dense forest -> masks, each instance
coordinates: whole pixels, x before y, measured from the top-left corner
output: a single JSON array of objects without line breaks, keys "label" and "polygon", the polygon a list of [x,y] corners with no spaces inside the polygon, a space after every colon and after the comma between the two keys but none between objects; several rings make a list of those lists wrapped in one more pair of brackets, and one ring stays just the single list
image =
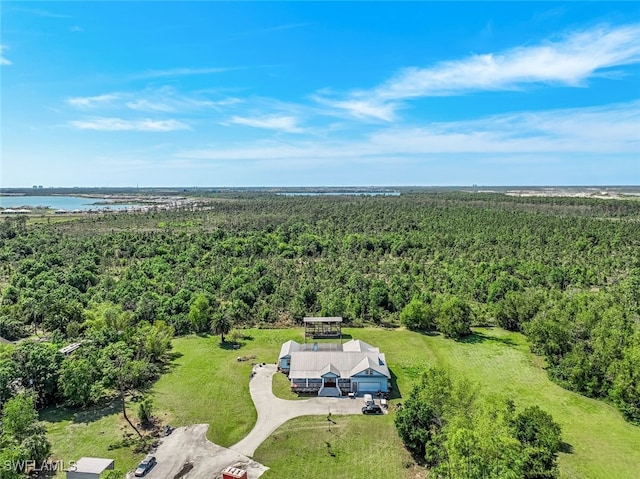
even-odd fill
[{"label": "dense forest", "polygon": [[[209,330],[224,334],[232,327],[251,325],[269,327],[299,324],[305,315],[343,316],[349,325],[406,326],[413,329],[436,329],[453,338],[468,334],[472,325],[495,325],[526,334],[535,352],[545,356],[550,376],[564,387],[614,403],[628,420],[640,423],[640,201],[570,198],[520,198],[494,194],[405,194],[397,197],[237,195],[213,196],[205,209],[162,212],[108,214],[69,221],[29,223],[25,217],[6,218],[0,225],[0,337],[10,340],[47,335],[51,341],[23,340],[15,346],[0,347],[0,403],[26,388],[35,392],[36,406],[65,403],[83,406],[152,380],[162,370],[162,359],[173,335]],[[78,339],[85,343],[78,353],[66,358],[57,349]]]}]

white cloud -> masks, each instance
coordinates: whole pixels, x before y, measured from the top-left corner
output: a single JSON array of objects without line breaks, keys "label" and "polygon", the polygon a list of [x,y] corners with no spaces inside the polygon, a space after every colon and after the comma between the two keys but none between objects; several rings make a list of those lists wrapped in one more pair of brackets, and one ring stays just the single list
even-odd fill
[{"label": "white cloud", "polygon": [[167,102],[156,101],[141,98],[136,100],[130,101],[126,103],[126,107],[133,110],[144,111],[173,112],[177,111],[176,110],[175,105],[172,105]]},{"label": "white cloud", "polygon": [[640,149],[640,100],[629,103],[602,107],[530,112],[494,116],[472,121],[435,123],[420,127],[403,127],[385,128],[362,137],[337,140],[287,142],[265,141],[228,147],[219,144],[214,147],[185,151],[179,155],[183,158],[209,160],[327,160],[358,161],[386,160],[394,161],[400,158],[417,158],[436,157],[441,154],[492,155],[512,155],[549,154],[570,155],[574,154],[593,155],[636,155]]},{"label": "white cloud", "polygon": [[131,79],[146,79],[170,77],[201,75],[205,75],[219,73],[223,73],[229,71],[236,70],[238,67],[212,67],[210,68],[178,68],[159,70],[150,70],[132,75]]},{"label": "white cloud", "polygon": [[230,97],[217,100],[210,100],[201,94],[195,95],[182,93],[170,86],[166,86],[158,88],[150,88],[137,92],[114,92],[94,96],[67,98],[66,102],[73,107],[81,109],[95,109],[108,106],[110,110],[119,109],[126,109],[145,112],[160,112],[167,113],[178,112],[183,113],[206,109],[220,110],[241,102],[242,100]]},{"label": "white cloud", "polygon": [[252,118],[246,117],[234,116],[225,123],[231,124],[242,125],[256,128],[260,128],[276,130],[294,133],[298,133],[302,131],[297,124],[297,119],[291,116],[270,115],[272,116],[265,116]]},{"label": "white cloud", "polygon": [[126,103],[126,107],[130,109],[140,111],[173,112],[185,112],[206,109],[213,109],[217,110],[221,108],[230,106],[242,101],[234,98],[229,98],[217,101],[207,100],[202,98],[185,95],[177,93],[172,89],[164,88],[151,92],[144,92],[137,98]]},{"label": "white cloud", "polygon": [[165,120],[139,119],[141,120],[126,120],[119,118],[103,118],[105,117],[86,120],[69,121],[70,125],[76,128],[85,130],[108,131],[134,131],[157,132],[164,132],[191,129],[188,125],[182,122],[173,119]]},{"label": "white cloud", "polygon": [[82,32],[84,31],[82,27],[75,25],[69,28],[70,31],[75,33],[76,32]]},{"label": "white cloud", "polygon": [[108,104],[121,97],[121,94],[115,93],[111,93],[109,94],[104,94],[96,96],[82,97],[75,97],[67,99],[67,103],[77,108],[86,109],[93,108],[104,105]]},{"label": "white cloud", "polygon": [[584,85],[586,80],[594,76],[604,74],[604,70],[640,62],[640,23],[617,27],[603,26],[569,34],[555,41],[548,41],[538,45],[513,48],[500,53],[475,55],[459,60],[441,62],[427,68],[413,67],[404,69],[387,81],[372,90],[352,92],[343,98],[317,97],[321,102],[334,108],[343,110],[358,118],[371,117],[386,120],[394,119],[393,112],[406,100],[419,97],[460,95],[475,91],[517,90],[532,84],[547,84],[577,87]]},{"label": "white cloud", "polygon": [[71,18],[69,15],[56,13],[57,12],[52,12],[48,10],[36,8],[15,8],[14,6],[13,10],[15,11],[27,13],[42,17],[57,18]]},{"label": "white cloud", "polygon": [[387,121],[392,121],[396,116],[395,111],[399,106],[397,102],[392,102],[378,101],[374,99],[362,99],[354,98],[343,100],[332,100],[319,95],[315,95],[311,98],[320,103],[339,110],[346,110],[351,115],[359,119],[373,119]]},{"label": "white cloud", "polygon": [[12,64],[12,62],[5,57],[4,54],[5,49],[6,51],[6,46],[2,45],[0,45],[0,65],[2,65],[7,66]]}]

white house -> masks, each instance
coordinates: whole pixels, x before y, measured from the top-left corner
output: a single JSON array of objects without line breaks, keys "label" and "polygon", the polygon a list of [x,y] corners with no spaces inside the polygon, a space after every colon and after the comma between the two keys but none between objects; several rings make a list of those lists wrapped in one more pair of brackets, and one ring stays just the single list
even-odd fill
[{"label": "white house", "polygon": [[288,341],[282,345],[278,361],[278,366],[281,371],[288,374],[291,382],[291,387],[294,392],[307,393],[316,393],[321,396],[338,396],[351,392],[360,394],[365,393],[387,392],[391,389],[390,375],[385,356],[379,349],[359,340],[351,340],[341,345],[322,343],[300,344],[294,341]]}]

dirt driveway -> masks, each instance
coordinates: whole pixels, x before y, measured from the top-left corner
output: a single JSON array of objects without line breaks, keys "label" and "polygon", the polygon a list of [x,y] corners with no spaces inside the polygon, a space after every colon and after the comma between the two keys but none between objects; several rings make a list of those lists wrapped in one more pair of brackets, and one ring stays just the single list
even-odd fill
[{"label": "dirt driveway", "polygon": [[[258,479],[268,468],[234,451],[214,444],[207,440],[206,435],[209,426],[205,423],[186,427],[177,428],[168,436],[164,438],[154,455],[157,459],[157,464],[144,478],[149,479],[220,479],[222,470],[229,466],[238,466],[247,470],[249,479]],[[131,471],[127,476],[128,479],[134,479]]]},{"label": "dirt driveway", "polygon": [[241,441],[229,448],[245,456],[253,456],[257,448],[281,425],[293,418],[306,415],[351,414],[361,414],[362,403],[361,399],[341,398],[313,398],[306,400],[284,400],[276,397],[272,391],[272,379],[277,370],[275,363],[254,367],[255,374],[250,383],[250,392],[258,414],[258,418],[256,424],[250,433]]}]

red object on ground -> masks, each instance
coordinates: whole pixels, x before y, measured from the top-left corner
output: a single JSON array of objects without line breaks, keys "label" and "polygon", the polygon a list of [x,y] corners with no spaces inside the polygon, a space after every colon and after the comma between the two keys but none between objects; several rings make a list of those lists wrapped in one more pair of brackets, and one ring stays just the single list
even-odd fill
[{"label": "red object on ground", "polygon": [[245,470],[233,467],[228,467],[222,471],[222,479],[247,479],[247,471]]}]

